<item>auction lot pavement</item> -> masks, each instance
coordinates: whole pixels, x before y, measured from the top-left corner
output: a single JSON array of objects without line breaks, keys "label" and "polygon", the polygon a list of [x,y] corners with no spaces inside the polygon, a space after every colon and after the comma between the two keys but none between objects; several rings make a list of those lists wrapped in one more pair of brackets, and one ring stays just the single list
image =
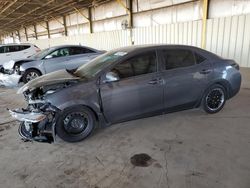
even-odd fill
[{"label": "auction lot pavement", "polygon": [[[52,144],[21,141],[17,133],[18,123],[9,116],[6,108],[26,107],[22,95],[15,94],[17,89],[0,88],[0,187],[7,188],[35,188],[69,187],[94,188],[123,188],[127,187],[136,188],[144,187],[149,188],[159,187],[172,188],[250,188],[250,69],[242,69],[243,81],[240,93],[235,97],[227,102],[223,110],[217,114],[209,115],[198,109],[179,112],[117,124],[97,131],[90,137],[84,141],[77,143],[66,143],[62,141]],[[133,166],[130,157],[143,152],[153,158],[143,167]]]}]

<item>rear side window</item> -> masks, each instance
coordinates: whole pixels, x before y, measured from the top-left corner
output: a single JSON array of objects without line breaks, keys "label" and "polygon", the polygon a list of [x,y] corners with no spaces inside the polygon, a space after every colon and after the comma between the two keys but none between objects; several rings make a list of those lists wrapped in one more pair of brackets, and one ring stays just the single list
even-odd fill
[{"label": "rear side window", "polygon": [[205,61],[207,59],[199,54],[195,53],[196,64],[199,64]]},{"label": "rear side window", "polygon": [[168,70],[178,68],[191,66],[195,64],[195,58],[192,52],[193,51],[179,49],[177,50],[163,50],[162,53],[164,57],[164,65],[166,70]]},{"label": "rear side window", "polygon": [[9,46],[9,48],[8,52],[15,52],[20,51],[20,50],[19,46]]},{"label": "rear side window", "polygon": [[71,48],[70,49],[70,55],[75,55],[89,53],[94,53],[94,51],[87,48],[79,47],[73,47]]},{"label": "rear side window", "polygon": [[147,53],[144,53],[131,58],[130,58],[122,63],[119,64],[114,67],[112,71],[118,74],[120,78],[126,78],[130,77],[135,76],[156,72],[157,68],[157,65],[156,56],[155,52],[151,52]]},{"label": "rear side window", "polygon": [[31,47],[28,45],[20,45],[19,47],[21,52],[21,50],[25,50]]},{"label": "rear side window", "polygon": [[13,45],[11,46],[4,46],[0,47],[0,53],[8,53],[21,51],[27,49],[31,47],[28,45]]}]

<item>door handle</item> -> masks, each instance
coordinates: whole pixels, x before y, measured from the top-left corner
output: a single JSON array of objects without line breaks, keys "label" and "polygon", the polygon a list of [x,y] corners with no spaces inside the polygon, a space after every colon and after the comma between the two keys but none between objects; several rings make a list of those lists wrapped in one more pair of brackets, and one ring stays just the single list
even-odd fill
[{"label": "door handle", "polygon": [[212,71],[209,69],[204,69],[199,72],[202,74],[208,74]]},{"label": "door handle", "polygon": [[12,54],[6,54],[6,56],[10,56]]}]

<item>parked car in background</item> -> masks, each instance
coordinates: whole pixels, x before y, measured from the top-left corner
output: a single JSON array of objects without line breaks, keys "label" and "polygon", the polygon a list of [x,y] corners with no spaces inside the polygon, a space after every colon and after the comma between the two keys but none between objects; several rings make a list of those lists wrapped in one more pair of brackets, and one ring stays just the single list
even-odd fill
[{"label": "parked car in background", "polygon": [[89,47],[77,45],[61,45],[63,46],[58,46],[45,49],[34,55],[26,59],[20,59],[5,63],[3,66],[2,72],[6,74],[16,74],[21,75],[21,81],[26,83],[42,75],[55,71],[62,69],[75,69],[94,58],[105,52],[103,51],[97,50]]},{"label": "parked car in background", "polygon": [[11,60],[14,60],[22,58],[26,58],[40,51],[40,49],[36,46],[32,44],[28,44],[22,43],[24,44],[12,44],[0,45],[0,65],[4,65],[2,64]]},{"label": "parked car in background", "polygon": [[30,140],[44,141],[53,140],[56,134],[65,141],[74,142],[79,141],[87,137],[92,132],[99,121],[99,125],[108,125],[133,119],[159,114],[192,108],[202,107],[208,113],[215,113],[220,111],[223,107],[226,101],[236,95],[240,89],[241,81],[241,76],[238,65],[235,61],[224,59],[207,51],[195,47],[178,45],[150,45],[148,46],[133,46],[119,49],[108,52],[96,58],[82,66],[75,71],[68,71],[62,70],[45,75],[30,82],[23,86],[18,92],[23,93],[28,103],[27,109],[16,110],[10,111],[11,115],[20,121],[19,133],[24,138]]}]

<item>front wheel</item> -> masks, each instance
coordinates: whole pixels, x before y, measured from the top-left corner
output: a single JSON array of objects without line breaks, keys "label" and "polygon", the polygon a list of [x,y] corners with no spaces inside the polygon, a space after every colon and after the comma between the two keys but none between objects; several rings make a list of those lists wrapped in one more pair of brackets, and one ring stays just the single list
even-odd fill
[{"label": "front wheel", "polygon": [[94,129],[96,122],[95,114],[88,108],[83,106],[76,106],[65,109],[59,117],[56,124],[56,132],[59,137],[65,141],[70,142],[77,142],[82,140],[89,136]]},{"label": "front wheel", "polygon": [[42,75],[41,74],[38,70],[32,69],[30,69],[26,71],[25,72],[23,76],[23,82],[26,83],[27,83],[32,80]]},{"label": "front wheel", "polygon": [[226,91],[224,87],[218,84],[214,84],[216,85],[211,86],[205,93],[202,100],[202,105],[204,110],[208,113],[216,113],[220,111],[223,107],[225,105],[226,99]]}]

